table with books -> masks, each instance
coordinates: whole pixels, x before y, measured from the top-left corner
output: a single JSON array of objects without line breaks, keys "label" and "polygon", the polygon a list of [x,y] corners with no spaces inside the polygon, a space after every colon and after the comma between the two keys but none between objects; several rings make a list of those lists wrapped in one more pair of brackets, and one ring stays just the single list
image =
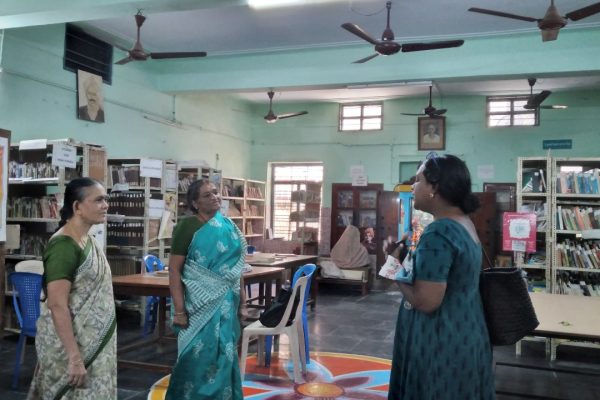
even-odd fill
[{"label": "table with books", "polygon": [[[166,311],[167,307],[166,300],[170,295],[168,274],[160,273],[146,274],[136,274],[112,277],[114,295],[146,296],[160,296],[158,315],[158,332],[154,337],[117,348],[119,356],[133,350],[167,340],[176,338],[166,335]],[[252,270],[243,274],[245,284],[262,284],[269,289],[264,295],[262,308],[268,307],[272,297],[271,289],[275,286],[277,292],[281,286],[285,268],[279,267],[253,267]],[[119,359],[119,366],[145,369],[159,371],[170,372],[173,366],[169,365]]]}]

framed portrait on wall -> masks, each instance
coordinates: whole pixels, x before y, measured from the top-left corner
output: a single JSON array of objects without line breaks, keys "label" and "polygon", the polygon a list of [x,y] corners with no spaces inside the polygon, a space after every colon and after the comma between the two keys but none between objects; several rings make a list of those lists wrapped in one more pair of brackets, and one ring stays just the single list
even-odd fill
[{"label": "framed portrait on wall", "polygon": [[1,178],[0,187],[0,242],[5,242],[7,239],[7,228],[6,224],[7,210],[8,174],[8,161],[10,149],[10,131],[0,129],[0,180]]},{"label": "framed portrait on wall", "polygon": [[426,117],[418,117],[418,150],[445,150],[445,117],[441,116],[436,118]]},{"label": "framed portrait on wall", "polygon": [[103,94],[102,77],[82,70],[77,70],[77,118],[82,120],[100,123],[104,123],[105,119],[103,99]]}]

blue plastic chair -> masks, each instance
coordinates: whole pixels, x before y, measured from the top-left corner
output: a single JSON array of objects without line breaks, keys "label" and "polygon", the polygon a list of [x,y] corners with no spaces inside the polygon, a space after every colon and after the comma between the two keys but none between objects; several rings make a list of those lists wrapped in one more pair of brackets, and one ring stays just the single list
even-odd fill
[{"label": "blue plastic chair", "polygon": [[[310,292],[312,275],[316,269],[316,264],[306,264],[298,269],[294,274],[291,287],[293,288],[300,277],[305,276],[309,276],[305,291],[304,303],[302,309],[302,322],[305,346],[306,362],[308,365],[310,362],[309,337],[308,336],[307,309],[307,300],[309,297]],[[270,367],[272,342],[273,336],[265,336],[265,365]]]},{"label": "blue plastic chair", "polygon": [[13,295],[13,304],[20,328],[20,333],[18,341],[12,385],[12,389],[17,389],[18,385],[21,364],[27,337],[36,337],[36,322],[40,314],[40,298],[42,286],[42,275],[33,273],[23,272],[12,272],[8,278],[8,282],[12,285]]},{"label": "blue plastic chair", "polygon": [[[156,327],[160,297],[158,296],[148,296],[146,306],[143,333],[144,336],[152,333]],[[145,255],[143,259],[146,266],[146,271],[150,273],[157,271],[162,271],[166,268],[157,256],[149,254],[151,255]],[[169,303],[168,298],[166,303]]]}]

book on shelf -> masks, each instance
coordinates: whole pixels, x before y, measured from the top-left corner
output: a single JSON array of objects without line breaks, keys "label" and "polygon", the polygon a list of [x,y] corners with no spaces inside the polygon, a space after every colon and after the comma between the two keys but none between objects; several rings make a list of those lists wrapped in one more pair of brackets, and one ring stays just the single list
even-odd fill
[{"label": "book on shelf", "polygon": [[544,174],[544,170],[535,168],[523,168],[522,173],[522,193],[542,193],[546,191],[546,188]]}]

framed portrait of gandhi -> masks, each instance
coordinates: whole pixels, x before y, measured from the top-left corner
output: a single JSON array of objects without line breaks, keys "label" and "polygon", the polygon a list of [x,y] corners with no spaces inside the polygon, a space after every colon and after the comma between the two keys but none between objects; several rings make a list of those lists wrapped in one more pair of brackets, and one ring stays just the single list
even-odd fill
[{"label": "framed portrait of gandhi", "polygon": [[77,118],[82,120],[100,123],[104,123],[105,121],[102,77],[82,70],[77,70]]},{"label": "framed portrait of gandhi", "polygon": [[435,118],[427,117],[418,117],[418,150],[445,150],[445,117],[440,116]]}]

